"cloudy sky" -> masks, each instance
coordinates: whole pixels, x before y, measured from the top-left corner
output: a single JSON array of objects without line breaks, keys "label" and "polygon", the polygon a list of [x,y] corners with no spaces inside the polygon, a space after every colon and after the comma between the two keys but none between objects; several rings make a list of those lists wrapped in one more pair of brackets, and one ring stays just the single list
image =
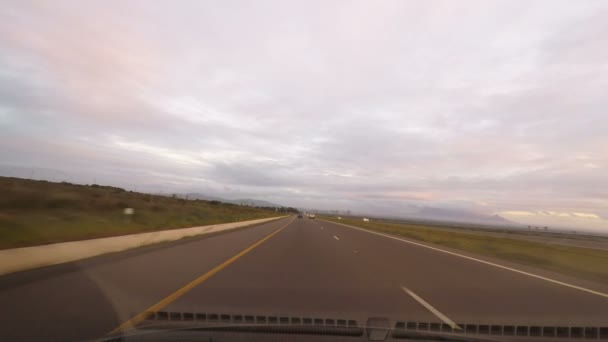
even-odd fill
[{"label": "cloudy sky", "polygon": [[292,206],[405,215],[421,207],[458,208],[486,214],[499,214],[519,222],[608,229],[608,2],[604,1],[240,1],[17,1],[4,1],[0,11],[0,169],[2,175],[118,185],[140,191],[163,192],[198,192],[230,198],[253,197]]}]

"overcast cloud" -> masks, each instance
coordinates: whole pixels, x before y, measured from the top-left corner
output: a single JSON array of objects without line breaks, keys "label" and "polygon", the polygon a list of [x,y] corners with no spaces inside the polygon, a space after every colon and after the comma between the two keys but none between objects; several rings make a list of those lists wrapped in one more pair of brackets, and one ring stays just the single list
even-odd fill
[{"label": "overcast cloud", "polygon": [[608,5],[607,1],[342,1],[213,1],[4,1],[0,11],[0,173],[4,175],[120,185],[137,191],[170,192],[200,192],[223,197],[253,197],[298,207],[406,214],[415,206],[462,208],[485,214],[499,213],[514,221],[608,229]]}]

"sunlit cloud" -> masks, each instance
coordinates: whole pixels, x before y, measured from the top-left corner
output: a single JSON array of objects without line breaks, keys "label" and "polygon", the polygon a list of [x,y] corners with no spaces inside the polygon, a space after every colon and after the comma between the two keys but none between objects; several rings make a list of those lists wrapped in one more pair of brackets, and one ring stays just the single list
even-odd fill
[{"label": "sunlit cloud", "polygon": [[552,228],[568,228],[585,227],[589,229],[595,229],[601,231],[608,226],[608,220],[594,213],[566,212],[548,211],[539,210],[535,211],[505,211],[500,213],[500,215],[515,222],[525,224],[529,224],[541,226],[548,226]]},{"label": "sunlit cloud", "polygon": [[590,213],[572,213],[573,216],[588,219],[600,219],[600,217],[598,215]]},{"label": "sunlit cloud", "polygon": [[183,164],[203,165],[204,161],[199,158],[195,155],[188,153],[181,153],[177,151],[165,148],[153,146],[138,142],[131,142],[125,141],[117,137],[112,138],[112,143],[115,147],[123,149],[131,152],[148,154],[159,157],[166,160]]},{"label": "sunlit cloud", "polygon": [[501,214],[509,216],[532,216],[536,215],[535,213],[527,211],[505,211],[501,212]]}]

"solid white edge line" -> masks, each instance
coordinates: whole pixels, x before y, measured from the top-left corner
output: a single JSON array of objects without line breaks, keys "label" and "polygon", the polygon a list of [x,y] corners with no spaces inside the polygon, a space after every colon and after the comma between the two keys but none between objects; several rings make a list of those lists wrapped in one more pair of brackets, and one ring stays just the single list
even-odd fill
[{"label": "solid white edge line", "polygon": [[339,240],[341,240],[336,236],[334,234],[333,238],[334,236],[334,239]]},{"label": "solid white edge line", "polygon": [[404,291],[412,297],[422,305],[445,323],[449,325],[452,329],[461,330],[462,328],[455,323],[450,319],[435,308],[430,304],[413,292],[404,286],[401,286],[402,290]]},{"label": "solid white edge line", "polygon": [[[608,294],[571,284],[560,281],[513,268],[475,258],[444,250],[419,243],[396,237],[389,235],[371,231],[364,229],[344,224],[332,222],[333,223],[353,229],[361,230],[361,231],[386,237],[392,239],[415,245],[433,250],[467,259],[514,272],[560,285],[596,295],[606,298],[608,298]],[[331,222],[330,220],[325,222]]]}]

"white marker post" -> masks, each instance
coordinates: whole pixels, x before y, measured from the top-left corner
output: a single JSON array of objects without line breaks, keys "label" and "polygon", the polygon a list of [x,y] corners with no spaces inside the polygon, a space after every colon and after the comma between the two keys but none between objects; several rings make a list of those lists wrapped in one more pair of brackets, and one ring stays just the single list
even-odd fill
[{"label": "white marker post", "polygon": [[132,208],[125,208],[123,211],[125,218],[127,222],[131,222],[131,219],[134,214],[134,209]]}]

